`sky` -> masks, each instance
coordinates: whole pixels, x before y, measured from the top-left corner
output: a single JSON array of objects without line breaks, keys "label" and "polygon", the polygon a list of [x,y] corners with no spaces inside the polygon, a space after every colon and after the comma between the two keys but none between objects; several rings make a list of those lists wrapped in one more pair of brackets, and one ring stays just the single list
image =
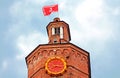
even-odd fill
[{"label": "sky", "polygon": [[[76,1],[70,0],[0,0],[0,53],[0,78],[27,78],[27,65],[26,67],[25,57],[32,51],[40,44],[47,44],[48,42],[48,38],[46,30],[46,26],[56,17],[60,17],[60,19],[68,23],[70,28],[71,38],[71,43],[75,44],[76,45],[89,52],[90,53],[91,67],[91,74],[92,78],[120,78],[120,47],[120,0],[74,0]],[[46,5],[52,5],[54,4],[58,4],[59,6],[59,12],[52,13],[50,16],[44,16],[42,11],[42,7]]]}]

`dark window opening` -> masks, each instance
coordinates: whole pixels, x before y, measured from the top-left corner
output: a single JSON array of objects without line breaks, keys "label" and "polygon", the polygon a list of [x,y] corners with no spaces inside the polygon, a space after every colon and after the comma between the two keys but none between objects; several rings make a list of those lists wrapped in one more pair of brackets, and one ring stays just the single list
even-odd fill
[{"label": "dark window opening", "polygon": [[57,41],[54,41],[54,43],[57,43]]},{"label": "dark window opening", "polygon": [[53,42],[56,43],[57,43],[57,39],[55,37]]},{"label": "dark window opening", "polygon": [[55,29],[55,34],[60,34],[60,27],[56,28]]}]

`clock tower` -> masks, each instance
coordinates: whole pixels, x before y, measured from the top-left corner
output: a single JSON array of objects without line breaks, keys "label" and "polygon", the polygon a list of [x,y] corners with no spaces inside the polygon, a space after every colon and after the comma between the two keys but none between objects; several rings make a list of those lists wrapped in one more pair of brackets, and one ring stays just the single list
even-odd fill
[{"label": "clock tower", "polygon": [[28,78],[91,78],[90,61],[90,57],[88,52],[77,46],[71,43],[70,42],[71,39],[69,25],[65,22],[60,20],[60,18],[54,18],[54,20],[48,24],[46,28],[47,30],[48,37],[49,39],[48,44],[41,44],[36,47],[26,58],[26,62],[28,70]]}]

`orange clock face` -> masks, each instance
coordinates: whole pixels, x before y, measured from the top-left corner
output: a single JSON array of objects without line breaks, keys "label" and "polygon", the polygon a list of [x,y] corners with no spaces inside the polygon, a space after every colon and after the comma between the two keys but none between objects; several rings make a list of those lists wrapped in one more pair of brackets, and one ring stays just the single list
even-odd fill
[{"label": "orange clock face", "polygon": [[45,65],[45,68],[49,74],[51,74],[55,75],[60,74],[64,72],[66,68],[66,62],[64,61],[65,60],[59,57],[55,57],[48,59],[48,60]]}]

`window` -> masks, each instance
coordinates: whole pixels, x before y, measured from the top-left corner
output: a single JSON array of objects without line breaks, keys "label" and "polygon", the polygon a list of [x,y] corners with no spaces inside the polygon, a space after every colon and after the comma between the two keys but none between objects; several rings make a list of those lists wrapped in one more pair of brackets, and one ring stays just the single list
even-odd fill
[{"label": "window", "polygon": [[55,29],[55,34],[60,34],[60,27],[56,28]]},{"label": "window", "polygon": [[60,38],[63,38],[63,27],[55,27],[57,28],[52,28],[52,35],[60,35]]}]

